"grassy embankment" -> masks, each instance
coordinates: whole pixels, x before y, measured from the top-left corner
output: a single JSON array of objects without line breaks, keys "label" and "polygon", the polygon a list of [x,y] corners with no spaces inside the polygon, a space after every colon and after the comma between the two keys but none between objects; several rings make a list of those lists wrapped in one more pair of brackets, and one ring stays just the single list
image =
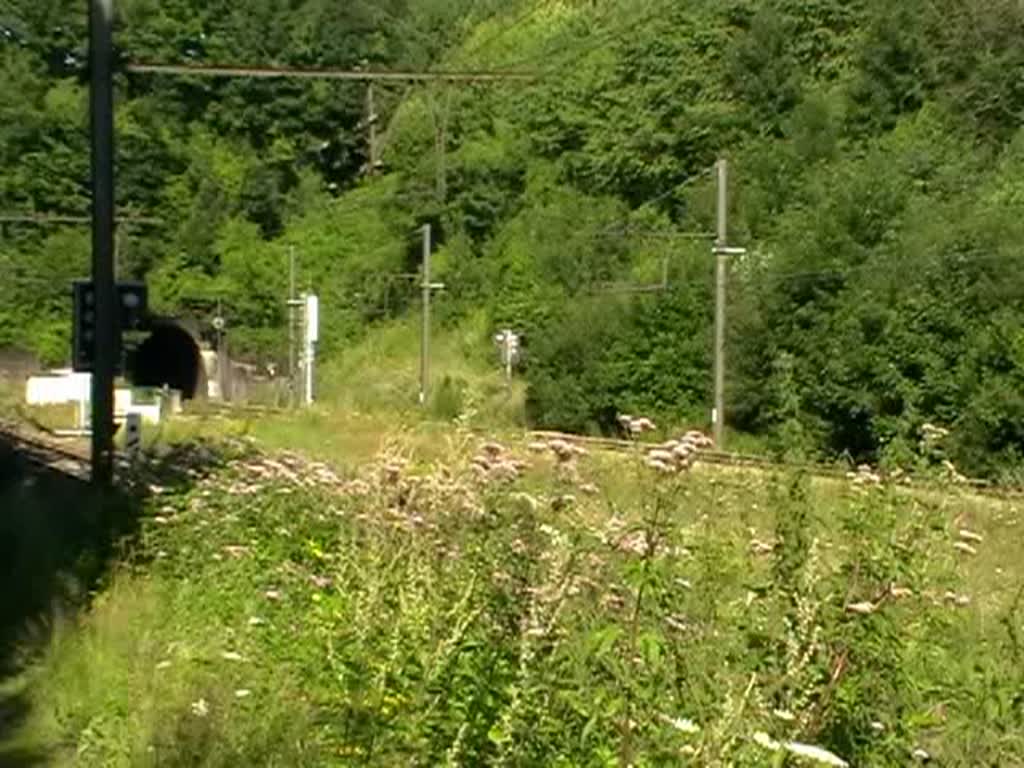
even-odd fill
[{"label": "grassy embankment", "polygon": [[320,415],[283,428],[267,421],[255,427],[257,443],[302,444],[309,455],[350,456],[340,471],[236,443],[231,466],[190,487],[153,490],[139,544],[82,620],[62,626],[42,658],[19,681],[32,706],[21,743],[50,749],[58,765],[657,765],[796,765],[805,760],[784,747],[789,741],[826,747],[854,765],[907,765],[914,749],[926,750],[943,765],[1012,765],[1024,761],[1020,724],[1021,648],[1019,509],[1016,504],[934,493],[926,494],[701,468],[690,474],[659,478],[628,456],[583,456],[565,464],[516,444],[511,453],[532,463],[516,480],[471,469],[480,439],[455,427],[428,426],[370,433],[370,417]]},{"label": "grassy embankment", "polygon": [[[408,393],[415,392],[416,370],[408,332],[395,331],[394,347],[363,345],[327,375],[326,406],[300,416],[186,422],[162,430],[161,442],[205,435],[218,438],[232,459],[225,468],[174,487],[151,487],[139,540],[80,618],[61,623],[45,652],[2,692],[27,703],[24,721],[13,741],[25,754],[46,751],[57,765],[755,765],[805,765],[799,744],[825,747],[854,765],[906,765],[926,752],[943,765],[1010,765],[1024,763],[1021,711],[1022,566],[1018,502],[975,499],[957,490],[919,492],[702,467],[674,477],[655,476],[637,457],[592,455],[561,462],[551,453],[531,454],[508,416],[473,408],[473,402],[521,409],[485,364],[465,365],[458,344],[438,345],[439,368],[464,380],[460,421],[421,421]],[[481,439],[463,427],[489,424],[528,467],[513,478],[506,459],[488,473],[472,467]]]}]

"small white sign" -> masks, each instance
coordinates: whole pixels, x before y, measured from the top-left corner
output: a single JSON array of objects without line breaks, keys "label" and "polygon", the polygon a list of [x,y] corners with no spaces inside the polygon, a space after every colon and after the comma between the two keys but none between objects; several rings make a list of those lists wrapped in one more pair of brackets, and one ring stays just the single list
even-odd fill
[{"label": "small white sign", "polygon": [[309,344],[319,342],[319,305],[318,296],[314,295],[306,295],[305,320],[305,324],[306,342]]}]

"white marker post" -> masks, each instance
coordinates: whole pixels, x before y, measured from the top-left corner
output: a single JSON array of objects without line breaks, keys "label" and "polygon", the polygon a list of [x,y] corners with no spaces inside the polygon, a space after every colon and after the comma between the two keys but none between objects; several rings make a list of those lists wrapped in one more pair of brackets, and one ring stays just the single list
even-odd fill
[{"label": "white marker post", "polygon": [[506,384],[511,387],[512,373],[513,365],[518,362],[519,356],[519,336],[511,330],[506,329],[495,335],[495,341],[499,348],[500,357],[505,370]]},{"label": "white marker post", "polygon": [[125,421],[125,450],[129,460],[134,462],[139,456],[141,452],[142,442],[142,416],[138,413],[127,413]]},{"label": "white marker post", "polygon": [[304,401],[307,406],[314,402],[314,384],[316,345],[319,340],[319,303],[317,295],[307,294],[305,298],[304,316],[305,320],[304,327],[305,362],[304,379]]}]

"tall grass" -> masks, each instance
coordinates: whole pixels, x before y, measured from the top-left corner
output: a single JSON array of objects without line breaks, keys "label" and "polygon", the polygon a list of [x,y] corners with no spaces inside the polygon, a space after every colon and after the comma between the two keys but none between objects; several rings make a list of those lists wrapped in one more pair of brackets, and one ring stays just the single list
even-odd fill
[{"label": "tall grass", "polygon": [[524,425],[524,385],[520,382],[507,386],[488,339],[487,327],[481,318],[472,318],[456,328],[434,328],[431,336],[429,389],[432,397],[424,410],[419,403],[420,379],[420,327],[414,319],[401,320],[378,328],[358,344],[339,353],[337,358],[322,367],[318,399],[332,410],[358,414],[376,413],[406,421],[427,414],[439,420],[448,421],[461,417],[483,426]]},{"label": "tall grass", "polygon": [[538,454],[519,475],[491,472],[469,433],[447,429],[425,454],[400,434],[384,440],[378,457],[347,474],[289,455],[247,453],[191,491],[160,493],[152,503],[141,549],[84,622],[59,633],[44,660],[24,679],[36,708],[25,739],[58,746],[67,765],[802,765],[815,758],[876,766],[906,766],[927,752],[941,765],[1014,765],[1023,762],[1020,558],[1017,507],[875,487],[821,486],[799,477],[700,472],[665,478],[645,470],[640,458],[578,457],[567,465]]}]

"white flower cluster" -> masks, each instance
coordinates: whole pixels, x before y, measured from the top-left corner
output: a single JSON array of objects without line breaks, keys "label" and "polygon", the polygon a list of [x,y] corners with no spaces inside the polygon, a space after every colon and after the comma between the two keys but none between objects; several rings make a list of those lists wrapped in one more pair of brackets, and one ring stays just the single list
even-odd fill
[{"label": "white flower cluster", "polygon": [[946,480],[956,484],[963,484],[968,482],[968,479],[960,473],[952,462],[948,460],[943,460],[942,465]]},{"label": "white flower cluster", "polygon": [[977,545],[981,544],[984,540],[983,536],[967,529],[962,529],[958,531],[958,539],[953,545],[954,549],[960,553],[973,556],[978,554],[978,550]]},{"label": "white flower cluster", "polygon": [[627,414],[623,414],[618,417],[618,422],[622,427],[630,436],[637,437],[647,432],[651,432],[657,429],[656,425],[651,419],[644,417],[634,417]]},{"label": "white flower cluster", "polygon": [[483,481],[512,482],[520,478],[522,474],[529,468],[529,464],[510,455],[506,448],[500,444],[492,441],[484,443],[481,447],[481,453],[473,458],[471,463],[474,470]]},{"label": "white flower cluster", "polygon": [[920,447],[923,453],[938,446],[950,434],[948,430],[929,423],[924,423],[921,428],[921,436]]},{"label": "white flower cluster", "polygon": [[856,472],[847,473],[847,477],[853,484],[861,486],[878,486],[882,484],[882,477],[877,473],[868,465],[859,465]]},{"label": "white flower cluster", "polygon": [[686,471],[692,468],[701,450],[713,447],[713,440],[701,432],[691,431],[676,440],[672,440],[648,449],[645,463],[647,467],[664,474],[675,474]]},{"label": "white flower cluster", "polygon": [[572,464],[577,458],[588,455],[587,449],[560,438],[550,440],[534,442],[529,444],[528,449],[533,453],[541,454],[549,452],[553,454],[559,464]]},{"label": "white flower cluster", "polygon": [[793,741],[787,742],[781,742],[777,741],[764,732],[754,733],[753,741],[764,749],[774,752],[784,751],[818,764],[845,768],[849,763],[833,753],[820,747]]}]

